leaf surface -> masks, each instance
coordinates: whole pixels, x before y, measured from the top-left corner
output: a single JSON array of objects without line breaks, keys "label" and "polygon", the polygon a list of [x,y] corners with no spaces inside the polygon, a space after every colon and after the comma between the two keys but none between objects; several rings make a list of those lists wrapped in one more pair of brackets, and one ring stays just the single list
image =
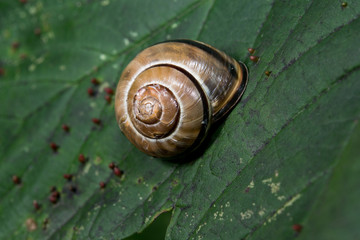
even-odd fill
[{"label": "leaf surface", "polygon": [[[143,230],[162,212],[172,211],[172,218],[166,234],[166,239],[290,239],[296,237],[304,239],[355,239],[360,237],[356,222],[360,196],[358,188],[359,164],[360,68],[359,21],[360,5],[359,1],[348,1],[346,7],[335,1],[229,1],[202,0],[164,1],[115,1],[111,0],[93,1],[22,1],[4,0],[0,5],[0,239],[121,239]],[[248,65],[250,76],[248,86],[241,101],[227,118],[214,128],[204,145],[205,151],[190,163],[174,163],[146,156],[129,143],[117,126],[112,105],[105,101],[105,87],[115,88],[123,69],[139,51],[157,42],[176,38],[188,38],[206,42]],[[55,205],[49,201],[51,186],[57,187],[61,197]],[[121,177],[115,176],[107,166],[113,161],[124,173]],[[256,63],[251,62],[247,50],[251,46],[260,60]],[[87,157],[85,165],[77,161],[80,153]],[[12,182],[14,174],[22,179],[18,186]],[[42,206],[38,211],[34,210],[33,199]],[[63,174],[73,174],[71,182],[63,178]],[[98,79],[100,86],[94,86],[91,82],[92,77]],[[59,146],[55,153],[50,146],[51,142]],[[88,88],[95,90],[96,96],[89,96]],[[98,188],[101,181],[106,183],[106,189]],[[101,125],[94,124],[93,118],[100,119]],[[62,128],[64,124],[70,127],[69,133]]]}]

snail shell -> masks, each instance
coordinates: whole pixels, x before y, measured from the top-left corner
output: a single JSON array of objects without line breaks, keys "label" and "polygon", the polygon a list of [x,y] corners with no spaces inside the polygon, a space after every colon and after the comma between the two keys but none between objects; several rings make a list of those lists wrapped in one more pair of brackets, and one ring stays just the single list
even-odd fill
[{"label": "snail shell", "polygon": [[245,65],[236,61],[222,52],[206,44],[191,40],[172,40],[154,45],[140,52],[129,64],[124,70],[122,74],[116,90],[115,106],[116,118],[121,130],[132,143],[143,152],[156,157],[172,157],[189,153],[198,147],[206,135],[211,125],[229,112],[241,98],[247,83],[247,70]]}]

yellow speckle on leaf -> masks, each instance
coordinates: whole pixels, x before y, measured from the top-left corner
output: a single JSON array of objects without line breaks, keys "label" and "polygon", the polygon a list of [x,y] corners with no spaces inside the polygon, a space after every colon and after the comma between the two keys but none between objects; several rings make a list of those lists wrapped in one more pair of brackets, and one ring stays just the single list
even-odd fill
[{"label": "yellow speckle on leaf", "polygon": [[272,217],[268,219],[268,223],[269,222],[276,220],[277,216],[284,212],[285,209],[293,205],[294,202],[298,200],[301,196],[301,194],[298,194],[296,195],[283,205],[283,207],[282,207],[276,211],[276,212]]},{"label": "yellow speckle on leaf", "polygon": [[151,216],[149,216],[145,218],[145,224],[147,224],[151,218]]},{"label": "yellow speckle on leaf", "polygon": [[99,58],[100,58],[100,60],[104,61],[108,58],[107,57],[105,54],[101,54]]},{"label": "yellow speckle on leaf", "polygon": [[287,198],[284,196],[278,196],[278,200],[281,201],[285,200]]},{"label": "yellow speckle on leaf", "polygon": [[33,15],[37,13],[37,8],[33,6],[31,8],[30,6],[28,10],[31,15]]},{"label": "yellow speckle on leaf", "polygon": [[44,60],[45,59],[43,55],[42,57],[37,58],[35,61],[36,64],[41,64]]},{"label": "yellow speckle on leaf", "polygon": [[36,65],[35,64],[31,64],[28,69],[31,73],[32,72],[36,69]]},{"label": "yellow speckle on leaf", "polygon": [[85,175],[86,174],[89,172],[89,171],[92,165],[90,164],[86,164],[86,165],[83,171]]},{"label": "yellow speckle on leaf", "polygon": [[91,108],[96,108],[97,106],[96,102],[90,102],[90,104],[89,104]]},{"label": "yellow speckle on leaf", "polygon": [[280,183],[278,182],[279,183],[272,182],[272,178],[270,178],[262,180],[262,183],[265,184],[270,187],[271,191],[271,193],[275,195],[276,197],[277,195],[277,194],[280,189]]},{"label": "yellow speckle on leaf", "polygon": [[262,180],[263,181],[261,182],[265,184],[270,182],[271,183],[272,182],[272,178],[270,178]]},{"label": "yellow speckle on leaf", "polygon": [[171,26],[172,29],[174,29],[178,27],[178,23],[173,23]]},{"label": "yellow speckle on leaf", "polygon": [[196,233],[198,233],[201,229],[201,228],[207,224],[205,221],[203,224],[199,225],[198,230],[197,228]]},{"label": "yellow speckle on leaf", "polygon": [[138,37],[138,33],[134,31],[130,31],[129,33],[131,37],[135,38]]},{"label": "yellow speckle on leaf", "polygon": [[266,211],[266,209],[262,207],[261,208],[258,213],[259,216],[261,217],[265,215]]},{"label": "yellow speckle on leaf", "polygon": [[243,212],[240,213],[241,217],[242,220],[249,219],[252,217],[253,213],[253,211],[251,210],[245,210],[247,211]]},{"label": "yellow speckle on leaf", "polygon": [[270,184],[271,192],[272,193],[277,193],[280,189],[280,183],[272,183]]},{"label": "yellow speckle on leaf", "polygon": [[254,181],[253,180],[249,183],[248,188],[254,188]]},{"label": "yellow speckle on leaf", "polygon": [[101,157],[97,156],[96,156],[94,160],[94,164],[97,165],[101,164],[103,160],[102,159]]},{"label": "yellow speckle on leaf", "polygon": [[106,6],[110,4],[110,1],[108,0],[103,0],[101,3],[102,6]]},{"label": "yellow speckle on leaf", "polygon": [[59,68],[61,71],[65,71],[66,70],[66,66],[64,65],[60,65]]}]

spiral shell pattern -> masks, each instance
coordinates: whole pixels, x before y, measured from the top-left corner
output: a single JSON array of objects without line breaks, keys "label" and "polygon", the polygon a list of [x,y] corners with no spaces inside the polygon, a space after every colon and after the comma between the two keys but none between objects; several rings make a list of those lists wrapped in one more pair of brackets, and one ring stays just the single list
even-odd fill
[{"label": "spiral shell pattern", "polygon": [[176,40],[157,44],[145,49],[134,58],[124,70],[117,87],[115,102],[115,110],[118,123],[121,129],[129,140],[142,151],[150,155],[158,157],[172,157],[185,154],[194,150],[203,140],[211,124],[226,114],[236,103],[240,98],[245,88],[247,81],[247,71],[245,66],[210,46],[200,42],[189,40]]}]

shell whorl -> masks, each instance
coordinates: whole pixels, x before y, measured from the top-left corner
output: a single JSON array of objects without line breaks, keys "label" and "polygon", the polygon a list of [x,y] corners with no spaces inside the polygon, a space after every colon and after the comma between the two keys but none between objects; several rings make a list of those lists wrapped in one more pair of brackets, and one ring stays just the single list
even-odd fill
[{"label": "shell whorl", "polygon": [[246,67],[219,51],[206,44],[190,40],[175,40],[154,45],[144,50],[136,56],[125,69],[121,77],[116,91],[115,106],[116,115],[119,126],[129,140],[142,151],[150,155],[160,157],[171,157],[192,151],[201,143],[212,123],[219,119],[229,111],[241,97],[247,82],[247,72]]}]

